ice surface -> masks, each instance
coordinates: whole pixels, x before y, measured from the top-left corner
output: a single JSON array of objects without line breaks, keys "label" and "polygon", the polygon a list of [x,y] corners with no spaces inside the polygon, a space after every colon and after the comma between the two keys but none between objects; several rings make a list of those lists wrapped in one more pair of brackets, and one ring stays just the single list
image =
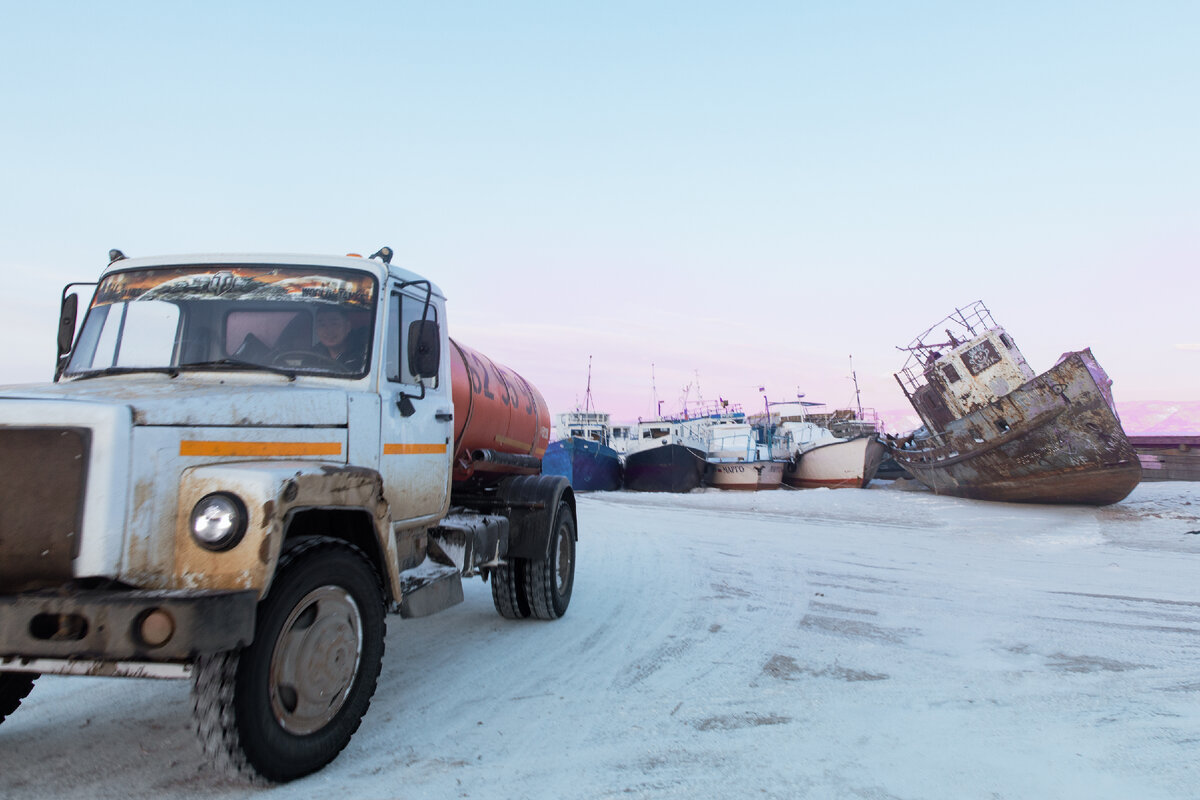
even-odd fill
[{"label": "ice surface", "polygon": [[[347,750],[330,767],[307,779],[262,792],[270,797],[469,798],[1188,798],[1197,796],[1200,725],[1200,483],[1143,483],[1122,503],[1106,508],[1023,506],[938,497],[903,482],[876,482],[871,489],[663,495],[612,493],[580,496],[577,584],[569,612],[557,622],[509,622],[494,613],[488,585],[470,580],[464,604],[423,620],[391,618],[384,669],[371,709]],[[212,780],[191,730],[186,682],[43,677],[22,707],[0,726],[0,797],[159,798],[242,797],[262,790]]]}]

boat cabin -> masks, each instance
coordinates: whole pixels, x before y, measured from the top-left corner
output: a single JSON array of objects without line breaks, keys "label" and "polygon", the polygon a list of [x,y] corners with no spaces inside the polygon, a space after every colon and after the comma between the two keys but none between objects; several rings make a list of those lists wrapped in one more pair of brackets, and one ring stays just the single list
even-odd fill
[{"label": "boat cabin", "polygon": [[980,300],[965,309],[958,310],[925,332],[906,348],[899,348],[909,352],[909,359],[896,378],[925,424],[932,431],[942,431],[950,423],[1005,396],[1033,378],[1035,374],[1009,334],[992,320],[990,313]]},{"label": "boat cabin", "polygon": [[608,447],[611,437],[611,427],[609,423],[610,414],[606,413],[585,411],[573,411],[557,415],[555,423],[555,438],[564,439],[575,437],[595,441]]},{"label": "boat cabin", "polygon": [[611,426],[611,437],[610,446],[622,455],[629,451],[631,439],[634,437],[633,426],[625,424]]},{"label": "boat cabin", "polygon": [[708,442],[707,427],[694,420],[677,420],[661,419],[650,421],[639,422],[633,433],[634,440],[630,442],[629,452],[641,450],[660,445],[679,444],[702,452],[706,452]]}]

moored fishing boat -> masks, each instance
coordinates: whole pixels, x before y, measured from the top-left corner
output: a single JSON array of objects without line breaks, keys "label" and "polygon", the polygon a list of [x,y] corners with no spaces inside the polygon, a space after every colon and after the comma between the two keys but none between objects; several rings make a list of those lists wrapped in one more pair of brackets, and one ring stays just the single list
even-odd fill
[{"label": "moored fishing boat", "polygon": [[708,461],[704,479],[706,484],[718,489],[759,491],[778,489],[782,484],[786,462],[759,458],[751,461]]},{"label": "moored fishing boat", "polygon": [[865,488],[874,477],[887,451],[885,444],[875,435],[863,435],[850,439],[836,439],[816,444],[804,450],[798,450],[784,472],[784,482],[795,488]]},{"label": "moored fishing boat", "polygon": [[575,491],[607,491],[620,489],[622,484],[620,458],[616,450],[599,440],[577,436],[552,441],[548,446],[542,460],[542,473],[549,475],[561,475],[567,478]]},{"label": "moored fishing boat", "polygon": [[701,485],[705,468],[706,441],[703,428],[693,421],[685,420],[662,419],[639,423],[634,430],[638,438],[630,440],[630,449],[625,456],[624,475],[624,487],[636,491],[659,492],[687,492]]},{"label": "moored fishing boat", "polygon": [[[794,488],[864,488],[871,482],[887,452],[886,446],[875,431],[875,423],[850,412],[837,412],[833,415],[808,414],[805,407],[822,405],[818,403],[800,403],[782,412],[776,430],[778,435],[791,437],[791,459],[784,471],[783,483]],[[839,436],[827,428],[811,420],[815,418],[826,420],[837,419],[842,429],[852,434],[847,437]]]},{"label": "moored fishing boat", "polygon": [[769,442],[759,442],[755,428],[745,420],[744,413],[735,415],[724,415],[713,421],[709,428],[709,440],[704,479],[706,484],[715,488],[739,490],[758,490],[777,489],[781,485],[785,461],[771,459],[771,448]]},{"label": "moored fishing boat", "polygon": [[891,446],[892,455],[901,466],[936,493],[998,501],[1108,505],[1128,496],[1142,477],[1138,457],[1122,429],[1110,394],[1111,381],[1088,349],[1065,353],[1052,368],[1036,376],[1006,330],[995,324],[988,309],[979,300],[929,328],[903,349],[910,357],[896,377],[925,426]]},{"label": "moored fishing boat", "polygon": [[555,422],[555,440],[548,444],[542,459],[542,474],[566,476],[575,491],[607,491],[620,489],[622,484],[622,467],[619,454],[612,445],[612,428],[609,414],[593,410],[590,385],[591,379],[591,365],[589,356],[588,377],[584,408],[557,415]]}]

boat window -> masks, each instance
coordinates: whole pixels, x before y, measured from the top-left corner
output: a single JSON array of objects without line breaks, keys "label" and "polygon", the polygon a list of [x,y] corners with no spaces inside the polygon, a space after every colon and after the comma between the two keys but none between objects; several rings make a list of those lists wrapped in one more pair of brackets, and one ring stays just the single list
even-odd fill
[{"label": "boat window", "polygon": [[1002,342],[1006,348],[1011,350],[1015,348],[1015,344],[1011,338],[1009,337],[1007,333],[1001,333],[1000,338]]},{"label": "boat window", "polygon": [[942,367],[943,372],[948,382],[953,383],[957,382],[961,379],[959,374],[953,365],[949,364],[944,364]]},{"label": "boat window", "polygon": [[1002,433],[1010,430],[1010,426],[1004,418],[997,418],[996,423],[997,430]]}]

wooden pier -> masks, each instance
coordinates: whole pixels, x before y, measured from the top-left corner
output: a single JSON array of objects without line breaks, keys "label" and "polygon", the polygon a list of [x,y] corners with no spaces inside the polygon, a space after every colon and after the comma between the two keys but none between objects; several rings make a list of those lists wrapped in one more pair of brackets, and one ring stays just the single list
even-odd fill
[{"label": "wooden pier", "polygon": [[1200,435],[1163,434],[1159,435],[1127,436],[1141,462],[1143,481],[1200,481]]}]

